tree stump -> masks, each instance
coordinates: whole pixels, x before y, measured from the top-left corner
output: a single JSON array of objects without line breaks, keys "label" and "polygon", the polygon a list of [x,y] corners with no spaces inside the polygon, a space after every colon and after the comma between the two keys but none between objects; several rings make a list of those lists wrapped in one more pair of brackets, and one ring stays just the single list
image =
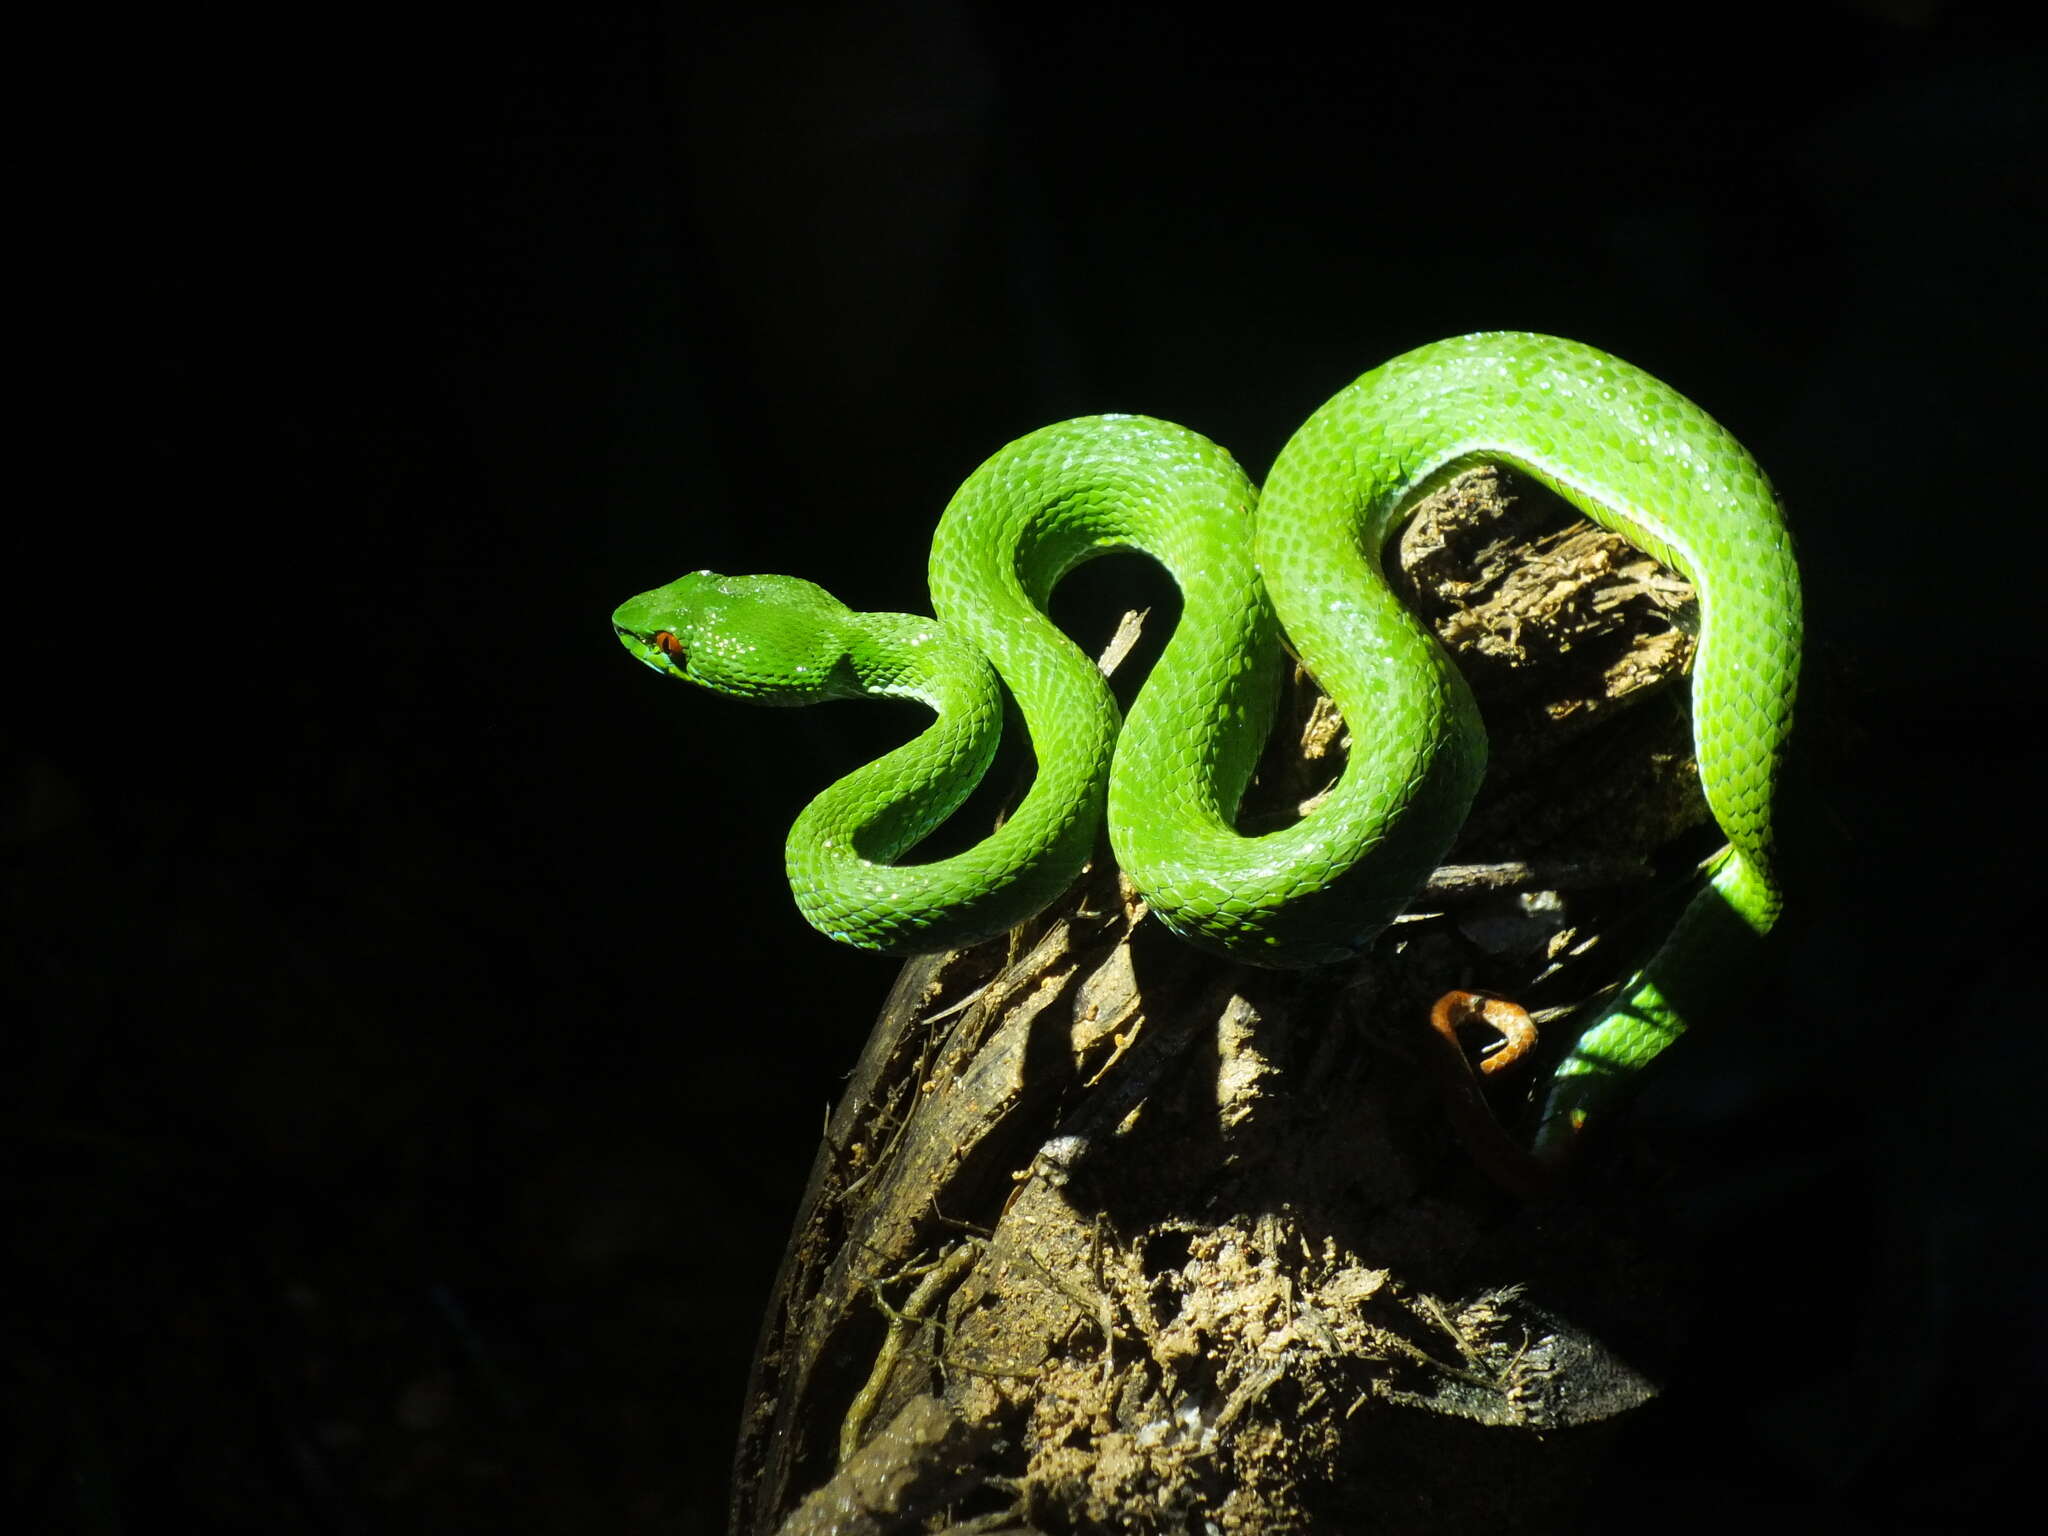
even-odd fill
[{"label": "tree stump", "polygon": [[[1684,688],[1692,589],[1666,568],[1506,471],[1475,469],[1427,498],[1399,541],[1396,579],[1472,680],[1492,739],[1489,778],[1457,847],[1412,910],[1354,964],[1307,973],[1257,971],[1185,947],[1153,924],[1104,851],[1076,890],[1007,940],[906,964],[829,1126],[762,1331],[736,1465],[734,1533],[908,1531],[1564,1530],[1619,1425],[1644,1405],[1688,1312],[1687,1279],[1632,1236],[1625,1177],[1574,1179],[1545,1199],[1504,1187],[1458,1127],[1459,1064],[1428,1024],[1432,1003],[1451,988],[1486,988],[1517,999],[1552,1027],[1537,1060],[1487,1083],[1494,1116],[1524,1141],[1533,1087],[1568,1042],[1569,1013],[1624,977],[1679,909],[1695,862],[1718,842],[1698,791]],[[1249,829],[1295,814],[1341,763],[1343,725],[1298,675],[1242,823]]]}]

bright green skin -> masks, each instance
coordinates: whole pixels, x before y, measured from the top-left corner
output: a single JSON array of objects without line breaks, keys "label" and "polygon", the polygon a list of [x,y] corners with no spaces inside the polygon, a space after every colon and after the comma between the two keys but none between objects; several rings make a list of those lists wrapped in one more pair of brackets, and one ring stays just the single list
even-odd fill
[{"label": "bright green skin", "polygon": [[[613,617],[621,642],[655,668],[755,702],[796,703],[867,694],[921,698],[939,717],[922,736],[830,787],[800,815],[788,841],[788,874],[806,919],[840,941],[895,953],[940,950],[1002,932],[1046,905],[1080,873],[1105,812],[1115,857],[1165,926],[1190,941],[1263,966],[1314,967],[1357,955],[1406,905],[1452,843],[1485,770],[1485,738],[1466,684],[1432,636],[1393,596],[1381,572],[1382,549],[1418,498],[1453,473],[1481,461],[1510,464],[1693,580],[1701,599],[1692,706],[1701,786],[1728,843],[1664,946],[1588,1028],[1555,1075],[1538,1147],[1561,1147],[1598,1102],[1711,1006],[1781,906],[1772,863],[1772,790],[1791,720],[1801,648],[1801,597],[1790,542],[1768,480],[1742,447],[1698,407],[1640,370],[1580,343],[1524,333],[1488,333],[1423,346],[1362,377],[1317,411],[1281,451],[1261,496],[1225,451],[1186,429],[1138,416],[1099,416],[1052,425],[1002,448],[955,495],[934,536],[929,583],[938,620],[854,612],[795,578],[691,576],[625,603]],[[1182,619],[1123,724],[1100,672],[1043,614],[1048,591],[1074,565],[1120,548],[1146,551],[1166,566],[1183,593]],[[1290,645],[1350,725],[1349,757],[1337,784],[1312,813],[1284,830],[1247,838],[1233,820],[1269,724],[1281,673],[1278,618]],[[1019,704],[1039,766],[1030,790],[1000,831],[966,852],[931,864],[895,863],[964,799],[992,756],[1002,708],[991,665]]]}]

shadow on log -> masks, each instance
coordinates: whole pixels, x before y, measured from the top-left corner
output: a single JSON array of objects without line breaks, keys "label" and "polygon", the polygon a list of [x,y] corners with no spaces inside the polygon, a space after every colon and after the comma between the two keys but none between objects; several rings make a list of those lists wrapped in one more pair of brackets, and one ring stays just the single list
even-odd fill
[{"label": "shadow on log", "polygon": [[[1455,1064],[1427,1024],[1433,1002],[1451,988],[1489,988],[1522,1002],[1552,1031],[1534,1062],[1486,1081],[1494,1115],[1521,1137],[1534,1084],[1562,1049],[1569,1013],[1621,978],[1674,914],[1691,868],[1716,842],[1696,785],[1683,685],[1691,588],[1655,562],[1505,472],[1474,470],[1430,497],[1399,541],[1399,581],[1472,680],[1492,737],[1490,777],[1449,865],[1359,963],[1314,973],[1259,972],[1194,951],[1162,932],[1104,854],[1074,892],[1008,940],[906,964],[829,1126],[762,1331],[735,1470],[734,1532],[1351,1530],[1566,1530],[1618,1427],[1647,1403],[1691,1307],[1687,1283],[1632,1232],[1642,1170],[1601,1146],[1560,1194],[1533,1202],[1499,1185],[1454,1128]],[[1243,822],[1292,815],[1342,761],[1341,725],[1300,677]]]}]

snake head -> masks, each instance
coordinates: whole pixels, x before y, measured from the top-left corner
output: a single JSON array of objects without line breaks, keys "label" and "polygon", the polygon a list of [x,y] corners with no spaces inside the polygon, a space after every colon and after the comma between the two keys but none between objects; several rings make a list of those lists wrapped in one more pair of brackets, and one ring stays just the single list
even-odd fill
[{"label": "snake head", "polygon": [[613,630],[627,650],[648,666],[729,696],[763,704],[800,705],[855,694],[846,666],[847,624],[851,611],[815,584],[793,577],[770,575],[728,577],[702,570],[630,599],[612,614]]}]

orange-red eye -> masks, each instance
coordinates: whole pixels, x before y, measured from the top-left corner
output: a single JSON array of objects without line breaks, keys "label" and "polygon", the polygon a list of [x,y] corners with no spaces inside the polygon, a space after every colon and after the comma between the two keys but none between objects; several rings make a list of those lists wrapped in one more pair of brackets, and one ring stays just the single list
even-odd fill
[{"label": "orange-red eye", "polygon": [[657,632],[650,637],[651,643],[658,649],[672,658],[681,658],[684,649],[683,644],[673,632],[664,630]]}]

